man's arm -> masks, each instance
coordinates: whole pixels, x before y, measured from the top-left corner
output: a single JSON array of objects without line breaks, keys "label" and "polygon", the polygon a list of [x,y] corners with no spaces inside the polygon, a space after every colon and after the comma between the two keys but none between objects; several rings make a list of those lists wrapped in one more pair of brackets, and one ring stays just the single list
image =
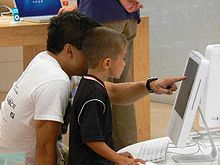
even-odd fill
[{"label": "man's arm", "polygon": [[112,104],[119,105],[127,105],[132,104],[136,101],[145,96],[149,94],[148,90],[146,88],[145,83],[147,82],[143,81],[141,82],[137,82],[119,83],[115,83],[105,82],[105,83],[110,100]]},{"label": "man's arm", "polygon": [[56,165],[57,161],[56,148],[56,144],[59,133],[60,135],[61,123],[53,121],[35,120],[36,138],[36,153],[35,164],[38,165],[44,165],[42,164],[49,165]]},{"label": "man's arm", "polygon": [[[127,105],[132,104],[136,101],[145,96],[149,94],[149,92],[146,88],[146,81],[142,81],[140,82],[136,82],[120,83],[116,84],[108,82],[105,82],[108,93],[110,99],[112,104],[121,105]],[[171,95],[174,90],[175,92],[177,88],[176,83],[185,79],[187,78],[185,77],[174,77],[170,78],[167,78],[161,79],[154,81],[153,80],[150,84],[151,89],[153,90],[155,94],[166,94]]]}]

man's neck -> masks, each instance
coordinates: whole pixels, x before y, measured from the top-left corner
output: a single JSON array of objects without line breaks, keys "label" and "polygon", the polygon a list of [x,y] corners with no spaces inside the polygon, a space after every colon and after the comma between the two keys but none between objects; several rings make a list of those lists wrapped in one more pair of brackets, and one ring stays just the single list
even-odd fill
[{"label": "man's neck", "polygon": [[46,52],[57,61],[61,67],[64,72],[70,77],[73,76],[71,74],[65,66],[64,61],[63,62],[61,55],[62,57],[62,51],[59,55],[58,53],[57,55],[49,51]]}]

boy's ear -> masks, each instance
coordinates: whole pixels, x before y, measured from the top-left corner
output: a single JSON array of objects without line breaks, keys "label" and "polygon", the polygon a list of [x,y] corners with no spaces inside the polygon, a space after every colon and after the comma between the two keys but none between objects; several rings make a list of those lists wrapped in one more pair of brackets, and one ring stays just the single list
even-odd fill
[{"label": "boy's ear", "polygon": [[111,64],[111,59],[109,58],[107,58],[103,60],[103,68],[107,70],[110,68]]}]

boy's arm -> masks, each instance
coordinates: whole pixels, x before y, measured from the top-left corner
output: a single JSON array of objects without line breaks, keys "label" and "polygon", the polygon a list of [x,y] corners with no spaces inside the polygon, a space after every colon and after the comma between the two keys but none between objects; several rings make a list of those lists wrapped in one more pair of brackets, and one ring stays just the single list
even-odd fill
[{"label": "boy's arm", "polygon": [[123,155],[117,153],[113,150],[107,145],[103,142],[87,142],[86,145],[87,145],[95,152],[99,155],[117,164],[118,165],[138,165],[138,162],[143,163],[144,163],[144,161],[137,159],[129,158],[125,156],[121,156]]}]

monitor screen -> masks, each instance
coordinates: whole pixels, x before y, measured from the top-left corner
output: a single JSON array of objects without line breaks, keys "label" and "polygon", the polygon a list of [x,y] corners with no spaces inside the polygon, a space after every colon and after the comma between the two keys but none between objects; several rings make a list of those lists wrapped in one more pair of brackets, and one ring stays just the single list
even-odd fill
[{"label": "monitor screen", "polygon": [[19,12],[19,16],[21,17],[32,16],[37,16],[52,15],[56,15],[61,7],[62,7],[61,2],[60,0],[14,0],[17,8],[18,8]]},{"label": "monitor screen", "polygon": [[182,119],[183,119],[185,112],[186,108],[190,93],[191,93],[191,89],[196,75],[198,67],[198,63],[197,63],[191,58],[189,58],[186,68],[185,73],[184,75],[188,78],[186,80],[182,82],[180,89],[175,105],[174,109]]}]

